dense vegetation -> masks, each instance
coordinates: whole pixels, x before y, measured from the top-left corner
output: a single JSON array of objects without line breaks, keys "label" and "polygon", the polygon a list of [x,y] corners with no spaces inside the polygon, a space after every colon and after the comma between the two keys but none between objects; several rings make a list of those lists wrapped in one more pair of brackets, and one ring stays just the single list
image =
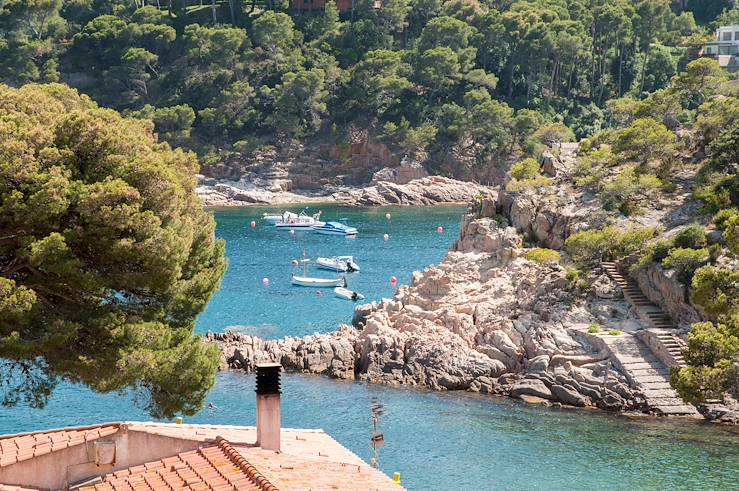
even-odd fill
[{"label": "dense vegetation", "polygon": [[[357,136],[387,143],[398,155],[411,154],[433,171],[487,180],[496,164],[515,162],[507,188],[512,192],[547,186],[552,181],[541,174],[536,157],[544,145],[584,138],[574,185],[598,197],[611,214],[636,215],[652,205],[653,196],[673,190],[677,172],[687,165],[701,165],[694,197],[702,203],[701,225],[664,240],[660,230],[607,227],[576,234],[567,241],[566,251],[582,268],[642,251],[639,267],[657,264],[676,273],[711,320],[694,326],[686,359],[691,367],[673,374],[673,382],[684,397],[696,401],[719,396],[738,380],[739,324],[736,257],[739,252],[739,90],[713,60],[692,58],[717,25],[739,24],[739,7],[729,0],[417,0],[355,0],[351,12],[340,13],[331,0],[323,13],[297,14],[286,1],[107,0],[0,0],[0,81],[15,87],[32,82],[66,82],[101,104],[137,119],[124,119],[59,85],[0,88],[0,221],[0,359],[12,360],[5,382],[8,403],[24,395],[41,403],[58,375],[73,378],[105,392],[133,385],[149,390],[153,412],[193,411],[213,381],[214,355],[192,338],[192,324],[223,273],[222,246],[213,240],[213,224],[193,201],[191,175],[197,167],[193,156],[157,143],[153,131],[173,146],[194,150],[205,167],[237,165],[264,151],[312,141],[344,144]],[[529,259],[545,263],[560,259],[556,252],[537,248]],[[707,231],[721,233],[709,245]]]},{"label": "dense vegetation", "polygon": [[60,84],[30,85],[15,90],[0,84],[0,371],[4,405],[21,401],[42,406],[59,378],[80,382],[104,393],[134,386],[141,393],[149,410],[157,416],[196,412],[215,379],[219,353],[193,336],[194,321],[218,285],[225,268],[223,243],[214,238],[214,219],[204,212],[194,190],[195,156],[157,142],[150,122],[123,118],[112,110],[99,108],[89,99]]},{"label": "dense vegetation", "polygon": [[607,101],[629,95],[637,98],[661,89],[687,64],[689,49],[698,46],[715,24],[739,19],[739,10],[729,1],[603,0],[384,0],[378,9],[371,0],[355,0],[352,12],[339,13],[335,4],[329,0],[325,13],[299,14],[285,0],[265,2],[173,0],[166,2],[110,0],[7,0],[0,4],[0,80],[13,85],[38,81],[65,81],[81,89],[101,104],[154,120],[158,134],[169,142],[196,150],[206,166],[221,162],[238,162],[259,149],[307,138],[346,142],[348,134],[364,133],[392,145],[400,153],[415,154],[434,169],[461,176],[485,176],[490,163],[507,158],[514,151],[530,152],[539,144],[592,135],[611,123]]},{"label": "dense vegetation", "polygon": [[689,177],[688,188],[692,187],[700,209],[692,218],[695,223],[666,238],[661,230],[646,228],[627,231],[611,226],[579,233],[567,238],[566,249],[571,258],[582,267],[591,268],[603,260],[611,260],[635,253],[641,256],[634,268],[644,268],[656,265],[674,273],[678,281],[690,288],[692,302],[704,312],[709,321],[695,324],[689,336],[685,359],[689,366],[672,374],[671,382],[686,400],[701,401],[720,398],[731,389],[739,391],[739,194],[739,86],[728,81],[728,75],[711,59],[700,59],[692,62],[665,87],[640,100],[628,97],[611,100],[607,106],[614,125],[582,142],[574,185],[599,197],[606,208],[622,215],[638,215],[654,207],[656,198],[669,195],[680,172]]}]

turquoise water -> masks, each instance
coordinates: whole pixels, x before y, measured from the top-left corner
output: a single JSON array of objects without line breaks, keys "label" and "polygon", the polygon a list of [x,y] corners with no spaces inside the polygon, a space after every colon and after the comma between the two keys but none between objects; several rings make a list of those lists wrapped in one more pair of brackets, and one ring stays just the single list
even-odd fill
[{"label": "turquoise water", "polygon": [[[387,208],[361,209],[330,206],[310,207],[310,214],[321,208],[324,221],[347,218],[346,223],[357,228],[359,232],[356,238],[323,235],[300,231],[294,235],[266,224],[260,218],[263,212],[280,213],[281,209],[269,208],[227,209],[217,211],[218,235],[226,240],[229,269],[218,292],[198,320],[198,330],[221,331],[225,328],[236,328],[268,338],[276,338],[288,335],[303,335],[334,330],[341,323],[349,323],[354,307],[354,303],[335,297],[331,288],[321,289],[321,297],[316,295],[317,289],[292,286],[290,282],[291,260],[302,258],[304,250],[309,258],[353,255],[360,266],[360,272],[346,274],[349,288],[365,295],[365,302],[392,296],[394,291],[389,279],[394,275],[400,284],[409,283],[413,270],[421,270],[433,263],[439,262],[458,233],[463,207],[453,206],[426,208]],[[311,276],[335,278],[337,273],[312,267],[309,271]],[[269,278],[269,287],[265,288],[262,283],[263,278]],[[254,230],[249,226],[252,220],[258,223]],[[437,233],[437,226],[443,226],[444,233]],[[302,207],[288,208],[298,213]],[[384,233],[390,236],[388,242],[383,239]]]},{"label": "turquoise water", "polygon": [[[407,488],[415,490],[559,489],[684,489],[709,490],[736,489],[739,478],[739,434],[705,424],[640,419],[635,421],[604,413],[534,407],[504,398],[492,398],[463,393],[442,393],[331,380],[320,377],[289,375],[284,376],[283,424],[290,427],[321,428],[369,462],[370,410],[373,399],[383,404],[386,412],[379,423],[387,441],[379,455],[380,466],[388,474],[399,471]],[[345,217],[361,231],[356,241],[339,237],[290,236],[261,225],[252,231],[247,224],[266,209],[227,210],[217,212],[218,234],[228,241],[229,268],[221,289],[197,323],[200,330],[240,326],[272,338],[334,329],[339,322],[348,322],[354,305],[327,294],[317,298],[314,290],[289,286],[290,259],[306,249],[310,255],[355,254],[363,270],[359,275],[349,275],[350,286],[364,293],[370,300],[392,295],[389,277],[395,274],[401,283],[409,282],[411,271],[439,261],[458,232],[460,208],[352,210],[323,207],[330,219]],[[45,410],[30,410],[24,407],[0,408],[0,433],[118,420],[149,420],[148,416],[133,404],[131,394],[96,394],[82,387],[66,384],[57,389]],[[254,378],[247,374],[231,372],[221,374],[207,399],[218,407],[186,419],[191,422],[254,425]],[[265,290],[260,281],[269,276],[271,286]],[[435,231],[439,224],[447,229],[440,235]],[[381,240],[384,233],[392,235],[389,242]],[[393,218],[388,222],[383,216],[389,211]]]}]

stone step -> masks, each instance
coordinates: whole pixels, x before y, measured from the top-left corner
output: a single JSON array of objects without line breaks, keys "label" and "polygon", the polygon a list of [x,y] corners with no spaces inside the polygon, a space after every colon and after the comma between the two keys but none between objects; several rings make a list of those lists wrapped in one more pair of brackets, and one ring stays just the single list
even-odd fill
[{"label": "stone step", "polygon": [[668,388],[656,388],[654,389],[646,388],[642,391],[650,404],[654,404],[650,399],[676,398],[681,404],[683,403],[680,399],[677,399],[675,391],[668,384]]},{"label": "stone step", "polygon": [[698,411],[692,406],[687,405],[683,405],[667,406],[655,406],[652,408],[654,411],[666,416],[696,415],[699,415]]},{"label": "stone step", "polygon": [[663,378],[657,381],[649,382],[644,381],[640,378],[635,380],[647,391],[669,390],[673,390],[671,386],[668,381]]},{"label": "stone step", "polygon": [[644,374],[634,375],[632,372],[632,375],[637,382],[641,384],[661,382],[669,384],[669,379],[667,375],[661,374],[650,375]]},{"label": "stone step", "polygon": [[669,375],[669,370],[666,368],[657,368],[659,369],[651,368],[644,368],[640,369],[634,369],[630,370],[631,375],[635,378],[639,377],[660,376],[667,378]]},{"label": "stone step", "polygon": [[671,397],[647,397],[647,402],[652,406],[658,406],[662,407],[673,406],[683,406],[687,404],[675,394]]}]

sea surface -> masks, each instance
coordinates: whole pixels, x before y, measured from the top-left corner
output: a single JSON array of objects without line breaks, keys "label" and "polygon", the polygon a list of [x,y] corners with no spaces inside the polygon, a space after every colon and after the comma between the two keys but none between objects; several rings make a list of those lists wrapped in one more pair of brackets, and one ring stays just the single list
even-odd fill
[{"label": "sea surface", "polygon": [[[440,393],[410,388],[331,380],[317,376],[287,375],[283,376],[283,425],[298,428],[321,428],[368,462],[372,456],[370,410],[373,403],[381,404],[384,412],[378,424],[386,439],[378,454],[379,466],[389,475],[399,471],[404,485],[413,490],[605,489],[612,490],[655,489],[736,490],[739,482],[739,433],[702,423],[689,423],[642,418],[635,419],[593,411],[541,408],[505,398],[486,397],[468,393]],[[389,277],[396,276],[400,283],[409,283],[412,271],[440,261],[457,234],[462,207],[450,207],[357,210],[323,206],[324,216],[344,219],[361,230],[357,239],[304,235],[275,231],[258,220],[266,207],[217,211],[218,235],[226,239],[230,266],[220,290],[197,322],[199,331],[235,328],[273,338],[331,330],[351,318],[353,303],[333,298],[330,288],[317,297],[314,289],[289,286],[290,260],[303,255],[354,254],[363,271],[348,275],[349,285],[374,300],[393,295]],[[97,394],[74,384],[60,385],[44,410],[0,407],[0,434],[105,421],[151,419],[134,404],[132,394]],[[254,425],[255,418],[254,377],[238,372],[221,373],[207,400],[214,404],[184,422]],[[268,288],[261,283],[264,277],[270,279]],[[256,229],[249,227],[250,220],[257,220]]]}]

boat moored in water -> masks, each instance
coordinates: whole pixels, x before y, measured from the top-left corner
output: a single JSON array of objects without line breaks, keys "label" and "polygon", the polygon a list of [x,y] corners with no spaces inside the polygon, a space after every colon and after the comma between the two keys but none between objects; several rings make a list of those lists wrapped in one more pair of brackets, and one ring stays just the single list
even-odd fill
[{"label": "boat moored in water", "polygon": [[315,263],[318,268],[341,272],[346,272],[348,269],[347,264],[335,257],[329,258],[321,257],[317,257]]},{"label": "boat moored in water", "polygon": [[350,290],[344,287],[335,287],[334,290],[335,296],[349,300],[356,301],[365,299],[365,297],[357,292]]},{"label": "boat moored in water", "polygon": [[280,221],[282,219],[283,215],[279,214],[275,214],[263,213],[262,220],[263,220],[268,223],[273,225]]},{"label": "boat moored in water", "polygon": [[334,235],[349,236],[356,235],[358,232],[356,228],[348,226],[342,223],[338,222],[327,222],[325,223],[315,224],[311,226],[311,230],[318,233],[326,235]]},{"label": "boat moored in water", "polygon": [[346,278],[342,277],[338,278],[322,278],[302,276],[297,276],[293,275],[291,279],[291,284],[299,286],[316,287],[320,288],[341,286],[344,287],[347,285]]},{"label": "boat moored in water", "polygon": [[320,221],[321,211],[311,216],[307,215],[304,211],[297,215],[294,213],[285,211],[280,220],[275,223],[275,227],[278,229],[291,230],[311,230],[313,226],[321,226],[325,223]]}]

